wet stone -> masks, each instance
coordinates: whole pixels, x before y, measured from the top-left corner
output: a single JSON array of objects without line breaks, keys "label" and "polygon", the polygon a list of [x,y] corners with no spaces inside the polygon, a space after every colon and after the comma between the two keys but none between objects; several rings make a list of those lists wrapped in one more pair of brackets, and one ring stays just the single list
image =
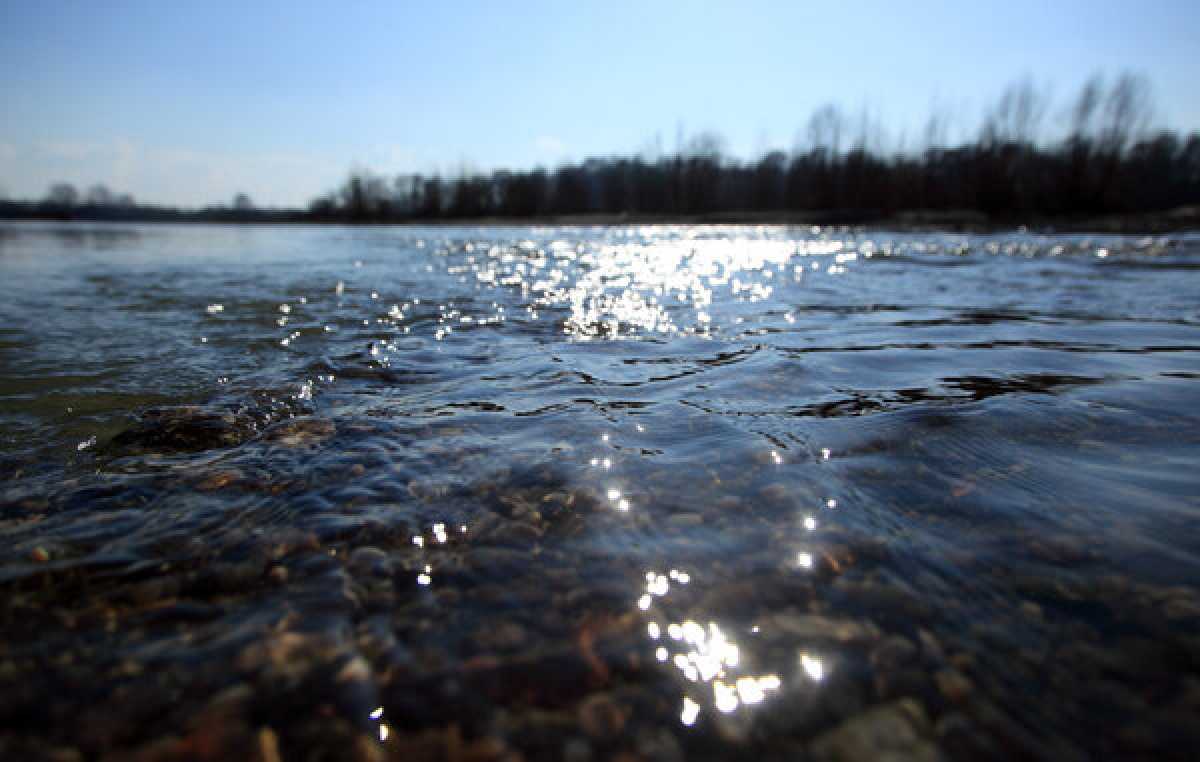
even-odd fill
[{"label": "wet stone", "polygon": [[390,556],[382,550],[378,548],[368,546],[354,549],[348,557],[347,564],[352,573],[358,576],[365,577],[385,578],[392,574],[393,566]]},{"label": "wet stone", "polygon": [[935,681],[941,694],[953,703],[960,703],[968,699],[973,690],[973,685],[962,673],[954,669],[942,669],[935,674]]},{"label": "wet stone", "polygon": [[258,434],[258,423],[253,417],[232,412],[193,407],[156,408],[145,412],[136,424],[113,437],[104,448],[106,452],[120,455],[162,453],[184,453],[236,446]]},{"label": "wet stone", "polygon": [[877,668],[891,670],[913,665],[918,653],[917,647],[908,639],[898,635],[892,635],[884,639],[871,653],[871,661]]},{"label": "wet stone", "polygon": [[320,418],[298,418],[285,421],[270,428],[264,434],[263,439],[288,448],[304,448],[318,445],[333,437],[336,432],[336,427],[331,420]]},{"label": "wet stone", "polygon": [[483,544],[490,544],[520,548],[535,545],[542,537],[542,531],[532,523],[516,520],[505,521],[486,532],[480,532],[477,541]]},{"label": "wet stone", "polygon": [[628,712],[626,708],[622,706],[609,694],[592,694],[580,704],[577,711],[580,727],[593,739],[609,740],[620,734],[626,723]]},{"label": "wet stone", "polygon": [[944,758],[932,738],[928,719],[922,706],[914,700],[904,699],[899,701],[874,708],[845,722],[836,728],[819,736],[809,747],[813,758],[819,762],[936,762]]},{"label": "wet stone", "polygon": [[475,640],[478,645],[486,651],[494,651],[505,652],[514,651],[525,645],[529,638],[529,634],[523,626],[513,621],[503,621],[490,624],[479,631],[476,635]]},{"label": "wet stone", "polygon": [[880,632],[872,622],[844,619],[840,619],[813,614],[804,614],[788,612],[781,612],[765,617],[762,621],[761,627],[766,632],[777,631],[802,640],[825,640],[845,643],[871,641],[879,638]]}]

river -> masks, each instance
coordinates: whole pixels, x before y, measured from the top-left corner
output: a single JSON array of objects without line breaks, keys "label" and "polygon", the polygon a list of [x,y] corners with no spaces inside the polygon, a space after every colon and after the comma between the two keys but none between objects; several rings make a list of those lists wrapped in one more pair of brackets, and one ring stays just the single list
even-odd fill
[{"label": "river", "polygon": [[0,223],[0,757],[36,759],[605,759],[810,758],[985,759],[1184,758],[1200,745],[1200,256],[1200,236],[897,233],[836,228],[682,226],[576,227],[277,227]]}]

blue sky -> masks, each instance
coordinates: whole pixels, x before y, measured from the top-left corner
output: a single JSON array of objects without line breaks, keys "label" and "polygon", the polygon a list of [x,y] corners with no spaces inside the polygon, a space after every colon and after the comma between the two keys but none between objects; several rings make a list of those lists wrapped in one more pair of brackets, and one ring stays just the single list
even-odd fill
[{"label": "blue sky", "polygon": [[0,195],[40,198],[51,182],[103,183],[147,201],[199,205],[247,191],[260,205],[299,205],[337,184],[354,164],[388,173],[558,164],[562,160],[641,151],[656,142],[672,151],[678,134],[714,130],[725,136],[730,152],[743,157],[792,146],[814,108],[832,100],[854,115],[866,108],[895,141],[915,142],[934,109],[949,119],[951,138],[973,134],[984,109],[1011,81],[1027,75],[1054,98],[1043,127],[1053,133],[1064,104],[1089,74],[1134,70],[1153,84],[1157,123],[1179,129],[1200,129],[1199,2],[1011,1],[997,2],[622,2],[252,2],[81,2],[0,0]]}]

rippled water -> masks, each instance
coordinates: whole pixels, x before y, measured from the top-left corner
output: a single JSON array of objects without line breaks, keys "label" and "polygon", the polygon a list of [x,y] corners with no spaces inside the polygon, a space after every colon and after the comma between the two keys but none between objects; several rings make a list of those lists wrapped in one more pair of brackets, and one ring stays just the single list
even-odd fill
[{"label": "rippled water", "polygon": [[887,748],[903,758],[1185,757],[1200,744],[1200,238],[909,234],[773,227],[393,228],[39,225],[4,223],[0,237],[0,752],[25,758],[457,759],[766,758],[871,759]]}]

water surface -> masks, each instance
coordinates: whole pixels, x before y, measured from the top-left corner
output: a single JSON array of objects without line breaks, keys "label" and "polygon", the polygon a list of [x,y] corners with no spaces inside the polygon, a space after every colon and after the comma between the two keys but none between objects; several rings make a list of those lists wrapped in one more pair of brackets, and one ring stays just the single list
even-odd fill
[{"label": "water surface", "polygon": [[921,234],[776,227],[451,228],[141,226],[3,223],[0,239],[0,753],[61,758],[353,758],[538,759],[871,758],[884,741],[905,758],[1184,757],[1200,743],[1200,332],[1200,237]]}]

